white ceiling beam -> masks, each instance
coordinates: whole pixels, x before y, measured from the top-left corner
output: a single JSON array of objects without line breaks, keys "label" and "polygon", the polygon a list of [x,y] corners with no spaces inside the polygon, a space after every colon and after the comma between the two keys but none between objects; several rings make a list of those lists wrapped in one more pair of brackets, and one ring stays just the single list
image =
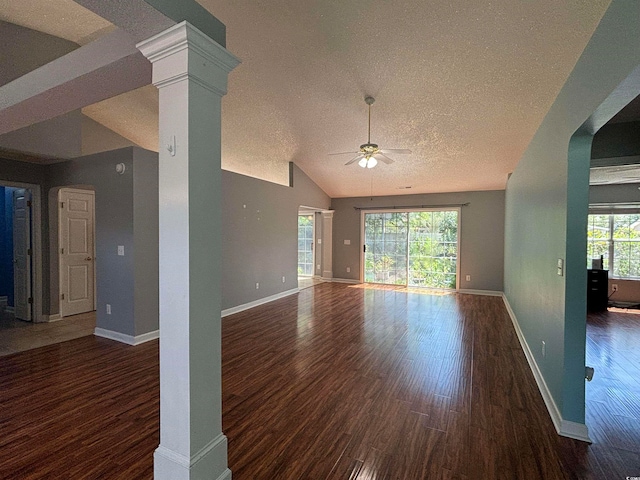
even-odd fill
[{"label": "white ceiling beam", "polygon": [[146,85],[151,82],[151,64],[135,47],[135,39],[124,30],[116,30],[5,85],[0,88],[0,135],[42,121],[50,119],[69,112]]}]

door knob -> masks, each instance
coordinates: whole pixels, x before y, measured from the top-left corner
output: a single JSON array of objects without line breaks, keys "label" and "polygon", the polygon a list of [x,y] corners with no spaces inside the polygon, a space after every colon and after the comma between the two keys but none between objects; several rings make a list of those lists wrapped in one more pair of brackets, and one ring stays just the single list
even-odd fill
[{"label": "door knob", "polygon": [[87,261],[91,261],[92,259],[92,257],[86,257],[85,260]]}]

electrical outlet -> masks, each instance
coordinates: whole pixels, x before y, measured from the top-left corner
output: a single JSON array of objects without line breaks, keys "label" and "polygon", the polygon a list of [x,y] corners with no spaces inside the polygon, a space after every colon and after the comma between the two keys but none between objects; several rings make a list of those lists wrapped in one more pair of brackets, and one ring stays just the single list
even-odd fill
[{"label": "electrical outlet", "polygon": [[542,353],[542,357],[545,358],[546,356],[546,345],[545,341],[542,341],[541,349]]},{"label": "electrical outlet", "polygon": [[467,282],[471,281],[471,275],[466,275],[466,280]]},{"label": "electrical outlet", "polygon": [[111,315],[111,306],[110,304],[106,304],[106,314]]},{"label": "electrical outlet", "polygon": [[282,283],[286,283],[286,281],[285,276],[282,276]]},{"label": "electrical outlet", "polygon": [[255,286],[256,284],[256,289],[259,289],[259,282],[256,282]]},{"label": "electrical outlet", "polygon": [[350,273],[350,267],[347,267],[346,270],[347,273]]},{"label": "electrical outlet", "polygon": [[618,284],[612,284],[612,292],[617,292],[618,290]]},{"label": "electrical outlet", "polygon": [[119,256],[123,256],[125,255],[124,251],[124,247],[123,245],[119,245],[117,248],[117,253]]}]

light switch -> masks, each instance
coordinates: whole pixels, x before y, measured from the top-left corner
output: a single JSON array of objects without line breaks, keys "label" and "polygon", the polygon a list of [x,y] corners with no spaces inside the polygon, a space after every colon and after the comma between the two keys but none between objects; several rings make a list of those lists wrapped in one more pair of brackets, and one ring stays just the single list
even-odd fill
[{"label": "light switch", "polygon": [[350,241],[349,239],[345,239],[344,241],[344,245],[350,245]]},{"label": "light switch", "polygon": [[564,271],[564,263],[563,259],[558,259],[557,264],[557,275],[559,276],[563,276]]},{"label": "light switch", "polygon": [[124,247],[123,245],[119,245],[117,251],[119,256],[123,256],[125,255],[124,251]]}]

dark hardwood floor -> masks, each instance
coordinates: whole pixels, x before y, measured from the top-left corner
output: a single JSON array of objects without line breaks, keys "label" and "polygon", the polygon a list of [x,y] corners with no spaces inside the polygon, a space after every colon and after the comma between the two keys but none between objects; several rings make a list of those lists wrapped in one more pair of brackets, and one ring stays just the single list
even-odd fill
[{"label": "dark hardwood floor", "polygon": [[609,472],[611,478],[624,478],[631,475],[640,477],[640,415],[640,310],[630,310],[612,309],[601,313],[589,313],[587,325],[587,364],[595,368],[595,374],[592,382],[587,383],[586,406],[586,422],[590,430],[590,435],[594,443],[591,449],[604,471]]},{"label": "dark hardwood floor", "polygon": [[[619,332],[609,324],[589,329],[589,363],[596,367],[596,377],[589,387],[588,423],[595,441],[592,446],[557,436],[500,298],[458,294],[440,295],[394,287],[369,287],[324,283],[292,296],[223,319],[223,429],[229,440],[229,462],[235,480],[324,479],[606,479],[640,475],[638,393],[596,383],[607,365],[616,375],[638,359],[637,341],[620,358],[604,332]],[[159,440],[157,341],[133,348],[93,336],[0,358],[0,479],[152,479],[152,454]],[[616,341],[626,341],[631,334],[612,333]]]}]

